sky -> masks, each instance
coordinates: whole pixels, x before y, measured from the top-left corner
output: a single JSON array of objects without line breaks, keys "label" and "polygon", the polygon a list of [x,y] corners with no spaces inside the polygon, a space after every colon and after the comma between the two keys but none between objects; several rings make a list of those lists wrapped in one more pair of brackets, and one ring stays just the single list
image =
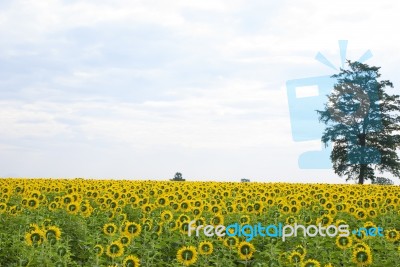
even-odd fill
[{"label": "sky", "polygon": [[300,142],[293,140],[286,85],[286,81],[334,74],[338,72],[316,60],[319,51],[338,69],[341,63],[338,40],[348,40],[346,59],[356,60],[369,49],[373,56],[364,63],[381,67],[382,78],[391,80],[396,88],[400,81],[398,70],[400,37],[398,33],[400,2],[387,1],[251,1],[237,0],[111,1],[94,0],[68,1],[16,1],[0,1],[0,177],[22,177],[140,179],[166,180],[181,172],[187,180],[239,181],[243,178],[261,182],[290,182],[345,183],[345,178],[340,178],[330,169],[300,169],[297,161],[302,152],[321,149],[320,139]]}]

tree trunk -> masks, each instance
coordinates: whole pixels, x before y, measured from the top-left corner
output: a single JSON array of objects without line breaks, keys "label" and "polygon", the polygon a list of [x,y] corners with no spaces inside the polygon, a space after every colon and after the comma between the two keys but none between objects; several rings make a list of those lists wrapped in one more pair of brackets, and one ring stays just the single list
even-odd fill
[{"label": "tree trunk", "polygon": [[[367,165],[361,163],[360,166],[360,171],[358,181],[359,184],[363,184],[365,179],[364,178],[366,170]],[[363,133],[358,136],[359,140],[359,144],[361,147],[365,147],[366,143],[366,134]],[[361,158],[363,162],[364,160],[363,155],[361,155]]]},{"label": "tree trunk", "polygon": [[360,171],[358,179],[358,184],[363,184],[364,182],[365,171],[367,166],[366,164],[360,164]]}]

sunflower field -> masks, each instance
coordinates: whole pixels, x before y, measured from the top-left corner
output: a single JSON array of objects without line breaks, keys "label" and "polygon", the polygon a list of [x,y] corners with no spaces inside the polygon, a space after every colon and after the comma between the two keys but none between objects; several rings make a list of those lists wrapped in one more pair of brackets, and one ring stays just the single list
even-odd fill
[{"label": "sunflower field", "polygon": [[[266,183],[193,182],[112,180],[62,179],[8,179],[0,179],[0,266],[33,266],[37,267],[86,266],[92,267],[99,266],[161,266],[281,266],[318,267],[359,266],[396,267],[400,261],[400,219],[400,191],[398,186]],[[194,220],[196,225],[261,224],[311,224],[334,225],[347,224],[352,229],[378,227],[384,228],[383,236],[351,235],[343,237],[316,236],[310,237],[299,236],[287,238],[284,242],[279,238],[258,236],[247,242],[245,237],[188,235],[189,223]]]}]

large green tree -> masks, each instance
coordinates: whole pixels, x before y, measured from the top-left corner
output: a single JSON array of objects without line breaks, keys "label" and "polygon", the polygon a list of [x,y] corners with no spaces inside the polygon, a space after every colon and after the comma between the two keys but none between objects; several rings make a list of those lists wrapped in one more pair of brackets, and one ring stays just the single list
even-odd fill
[{"label": "large green tree", "polygon": [[381,74],[379,73],[380,67],[371,66],[358,62],[347,61],[347,67],[343,69],[337,74],[331,77],[337,80],[323,110],[318,111],[320,121],[326,125],[321,140],[327,146],[330,142],[334,145],[330,157],[333,164],[334,172],[347,180],[357,180],[359,184],[363,184],[367,179],[373,181],[377,178],[376,173],[383,175],[390,173],[396,177],[400,177],[400,167],[399,158],[396,151],[400,144],[399,126],[400,118],[400,96],[388,93],[394,85],[388,80],[379,80]]}]

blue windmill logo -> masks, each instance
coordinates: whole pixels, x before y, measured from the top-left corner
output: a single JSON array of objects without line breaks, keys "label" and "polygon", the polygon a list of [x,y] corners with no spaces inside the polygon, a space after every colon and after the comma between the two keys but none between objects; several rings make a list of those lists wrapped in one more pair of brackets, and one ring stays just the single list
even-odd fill
[{"label": "blue windmill logo", "polygon": [[[324,110],[324,104],[327,100],[327,96],[331,93],[336,81],[331,75],[327,75],[290,80],[286,82],[288,102],[290,117],[292,137],[295,142],[315,141],[320,139],[324,130],[324,125],[319,122],[316,110]],[[329,158],[332,146],[325,147],[321,141],[321,149],[317,151],[306,151],[299,156],[298,162],[301,169],[330,169],[332,165]],[[341,66],[343,69],[346,59],[348,40],[339,40],[339,46],[341,62]],[[336,71],[333,75],[340,70],[319,51],[314,59]],[[364,62],[372,57],[371,51],[367,50],[357,61]]]}]

